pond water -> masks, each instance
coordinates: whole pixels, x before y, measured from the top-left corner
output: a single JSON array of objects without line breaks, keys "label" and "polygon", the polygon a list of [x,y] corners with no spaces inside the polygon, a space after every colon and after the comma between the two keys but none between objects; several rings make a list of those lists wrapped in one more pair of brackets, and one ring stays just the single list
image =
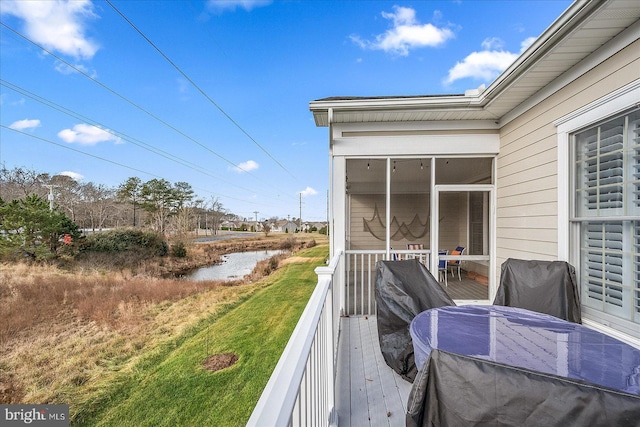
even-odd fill
[{"label": "pond water", "polygon": [[251,272],[258,262],[282,253],[282,250],[263,250],[259,251],[254,251],[233,253],[222,256],[223,263],[197,269],[183,276],[184,280],[198,281],[209,280],[235,280],[240,279]]}]

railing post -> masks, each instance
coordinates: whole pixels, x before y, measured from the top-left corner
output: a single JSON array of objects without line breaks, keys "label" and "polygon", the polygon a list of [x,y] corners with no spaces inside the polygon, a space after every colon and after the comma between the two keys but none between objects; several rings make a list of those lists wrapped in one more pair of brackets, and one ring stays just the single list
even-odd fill
[{"label": "railing post", "polygon": [[334,328],[333,295],[335,282],[333,276],[335,269],[328,267],[318,267],[314,270],[318,276],[319,283],[325,280],[331,281],[325,301],[326,337],[328,345],[325,348],[327,360],[329,361],[327,368],[327,377],[326,379],[328,387],[327,394],[329,408],[327,421],[329,426],[337,426],[337,416],[335,404],[335,373],[336,355],[334,349],[338,347],[334,341],[335,337]]}]

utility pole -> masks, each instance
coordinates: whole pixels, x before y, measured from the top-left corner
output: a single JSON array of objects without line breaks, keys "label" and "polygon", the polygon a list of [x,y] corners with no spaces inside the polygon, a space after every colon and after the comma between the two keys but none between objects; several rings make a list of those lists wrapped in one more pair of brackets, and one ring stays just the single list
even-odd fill
[{"label": "utility pole", "polygon": [[48,194],[49,205],[50,211],[53,211],[54,205],[54,196],[53,189],[54,187],[58,187],[58,185],[46,184],[44,186],[49,188],[49,196]]},{"label": "utility pole", "polygon": [[302,231],[302,192],[300,192],[299,195],[299,230]]}]

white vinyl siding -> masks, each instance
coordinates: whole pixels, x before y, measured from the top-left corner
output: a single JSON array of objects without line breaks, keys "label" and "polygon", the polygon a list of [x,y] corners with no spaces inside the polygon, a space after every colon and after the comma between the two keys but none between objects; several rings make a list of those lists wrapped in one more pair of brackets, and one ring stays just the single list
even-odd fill
[{"label": "white vinyl siding", "polygon": [[636,109],[574,134],[575,154],[574,222],[580,229],[581,288],[584,304],[601,312],[635,323],[640,323],[640,257],[639,253],[640,205],[640,109]]},{"label": "white vinyl siding", "polygon": [[[500,129],[500,151],[497,161],[497,206],[496,252],[497,268],[494,275],[499,278],[501,264],[508,258],[547,260],[568,260],[569,247],[575,243],[568,240],[569,196],[569,160],[562,151],[568,149],[568,145],[563,142],[559,144],[556,121],[567,116],[573,117],[581,112],[582,108],[637,80],[640,61],[637,54],[640,44],[639,40],[621,50],[616,50],[614,54],[587,72],[555,90],[503,124]],[[595,118],[568,129],[571,133],[599,120]],[[603,118],[616,112],[615,110],[598,117]],[[579,269],[579,263],[575,261],[574,266]]]}]

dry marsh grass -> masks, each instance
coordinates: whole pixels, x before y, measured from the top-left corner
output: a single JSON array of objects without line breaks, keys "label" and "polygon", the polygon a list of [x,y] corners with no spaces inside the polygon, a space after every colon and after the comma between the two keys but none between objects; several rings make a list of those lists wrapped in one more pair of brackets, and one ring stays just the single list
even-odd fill
[{"label": "dry marsh grass", "polygon": [[[211,281],[194,282],[162,278],[168,272],[206,265],[224,253],[257,248],[281,248],[290,244],[290,238],[269,241],[239,242],[191,245],[187,260],[168,259],[146,266],[118,270],[86,265],[63,269],[48,265],[0,264],[0,404],[15,403],[65,403],[77,407],[100,392],[105,385],[117,381],[118,375],[131,371],[140,359],[173,342],[185,332],[263,286],[259,279],[276,269],[286,255],[259,263],[247,280],[233,282]],[[308,241],[297,242],[292,250],[311,245]]]},{"label": "dry marsh grass", "polygon": [[203,318],[216,312],[221,304],[235,300],[240,295],[250,291],[249,285],[232,282],[225,283],[212,281],[196,282],[148,278],[126,279],[117,275],[101,275],[97,273],[80,276],[53,270],[48,268],[1,265],[0,278],[0,310],[3,320],[0,324],[0,403],[71,403],[95,386],[110,377],[145,348],[155,346],[178,335]]}]

